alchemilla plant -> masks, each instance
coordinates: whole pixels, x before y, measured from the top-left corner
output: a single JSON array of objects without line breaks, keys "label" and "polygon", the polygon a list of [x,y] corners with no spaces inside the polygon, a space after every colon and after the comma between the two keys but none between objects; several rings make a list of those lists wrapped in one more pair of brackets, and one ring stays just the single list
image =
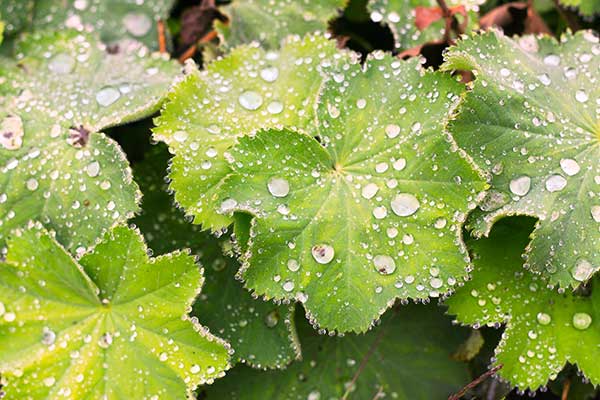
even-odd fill
[{"label": "alchemilla plant", "polygon": [[218,399],[362,400],[367,399],[514,399],[523,398],[590,400],[600,396],[600,115],[600,5],[592,0],[548,2],[340,0],[315,1],[0,0],[0,399],[95,399],[99,400]]}]

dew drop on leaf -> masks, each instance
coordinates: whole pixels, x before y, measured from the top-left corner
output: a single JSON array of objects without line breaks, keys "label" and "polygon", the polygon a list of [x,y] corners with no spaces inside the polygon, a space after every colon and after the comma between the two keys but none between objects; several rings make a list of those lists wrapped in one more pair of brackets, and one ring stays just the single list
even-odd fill
[{"label": "dew drop on leaf", "polygon": [[536,317],[539,324],[543,325],[547,325],[550,324],[551,320],[552,319],[550,315],[546,313],[541,312],[539,313],[538,313]]},{"label": "dew drop on leaf", "polygon": [[61,75],[70,73],[74,69],[76,62],[74,58],[70,55],[66,53],[59,53],[50,60],[48,64],[48,69],[52,72],[56,74],[61,74]]},{"label": "dew drop on leaf", "polygon": [[584,259],[578,259],[571,271],[571,276],[572,274],[573,279],[579,282],[583,282],[587,280],[591,277],[595,270],[593,266],[588,260]]},{"label": "dew drop on leaf", "polygon": [[375,196],[379,189],[377,185],[374,183],[369,183],[362,188],[362,192],[361,193],[362,197],[366,199],[370,199]]},{"label": "dew drop on leaf", "polygon": [[111,86],[106,86],[98,91],[96,95],[96,100],[100,106],[104,107],[109,106],[115,102],[120,98],[121,94],[119,90]]},{"label": "dew drop on leaf", "polygon": [[51,345],[55,343],[56,339],[56,333],[50,329],[48,328],[44,328],[43,330],[41,342],[46,345]]},{"label": "dew drop on leaf", "polygon": [[290,271],[295,272],[299,270],[300,266],[300,265],[297,260],[293,259],[289,259],[287,263],[287,266]]},{"label": "dew drop on leaf", "polygon": [[322,264],[326,264],[330,263],[333,259],[335,254],[334,248],[332,246],[325,244],[320,244],[312,247],[311,252],[313,257],[317,263]]},{"label": "dew drop on leaf", "polygon": [[127,13],[123,18],[123,23],[127,31],[132,35],[136,37],[140,37],[145,36],[149,32],[152,27],[153,22],[148,15],[140,13]]},{"label": "dew drop on leaf", "polygon": [[564,172],[569,176],[573,176],[577,174],[580,170],[580,167],[576,160],[570,159],[561,159],[560,164],[561,167]]},{"label": "dew drop on leaf", "polygon": [[0,143],[4,149],[10,150],[14,150],[18,149],[22,146],[23,140],[24,131],[22,119],[18,116],[6,116],[2,121],[0,125]]},{"label": "dew drop on leaf", "polygon": [[279,315],[277,311],[278,310],[273,310],[266,315],[264,321],[266,326],[270,328],[273,328],[278,324],[279,320]]},{"label": "dew drop on leaf", "polygon": [[394,259],[392,257],[385,255],[378,255],[374,257],[373,262],[376,270],[383,275],[390,275],[395,271],[396,267]]},{"label": "dew drop on leaf", "polygon": [[591,214],[592,216],[595,221],[596,222],[600,223],[600,205],[595,205],[591,207]]},{"label": "dew drop on leaf", "polygon": [[263,101],[262,96],[258,93],[254,91],[246,91],[239,95],[238,100],[241,106],[246,109],[251,111],[256,110],[262,105]]},{"label": "dew drop on leaf", "polygon": [[579,330],[585,330],[591,325],[592,321],[592,317],[588,314],[584,312],[579,312],[581,313],[575,313],[573,316],[572,321],[574,328],[575,328]]},{"label": "dew drop on leaf", "polygon": [[406,193],[400,193],[394,197],[391,202],[391,207],[393,211],[396,215],[403,217],[412,215],[417,212],[420,206],[420,203],[414,195]]},{"label": "dew drop on leaf", "polygon": [[566,187],[567,183],[566,179],[563,176],[559,175],[552,175],[547,179],[545,183],[546,189],[550,192],[555,192],[563,190]]},{"label": "dew drop on leaf", "polygon": [[531,178],[527,176],[522,176],[517,178],[510,181],[509,187],[512,193],[518,196],[525,196],[529,192],[531,185]]},{"label": "dew drop on leaf", "polygon": [[277,67],[269,67],[262,70],[261,69],[260,75],[263,80],[267,82],[272,82],[276,81],[279,75],[279,71]]},{"label": "dew drop on leaf", "polygon": [[288,194],[290,189],[288,181],[282,178],[275,177],[270,179],[267,185],[268,189],[272,196],[281,198],[282,197],[286,197]]}]

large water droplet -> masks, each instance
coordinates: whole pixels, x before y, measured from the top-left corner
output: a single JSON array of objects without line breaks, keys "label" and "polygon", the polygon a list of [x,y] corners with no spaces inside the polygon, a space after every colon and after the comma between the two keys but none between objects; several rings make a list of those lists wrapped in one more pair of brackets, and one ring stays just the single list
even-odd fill
[{"label": "large water droplet", "polygon": [[538,323],[542,325],[546,325],[550,324],[551,320],[552,319],[550,315],[546,313],[541,312],[539,313],[538,313],[536,318],[537,318]]},{"label": "large water droplet", "polygon": [[550,192],[555,192],[563,190],[566,186],[567,185],[567,181],[563,176],[559,175],[552,175],[547,179],[545,183],[546,189]]},{"label": "large water droplet", "polygon": [[282,178],[275,177],[270,179],[267,185],[269,192],[275,197],[284,197],[288,195],[290,189],[288,181]]},{"label": "large water droplet", "polygon": [[403,217],[413,215],[420,208],[420,203],[414,195],[406,193],[399,193],[391,202],[391,207],[394,213],[399,216]]},{"label": "large water droplet", "polygon": [[582,312],[580,313],[575,313],[572,318],[572,322],[574,327],[579,330],[584,330],[588,328],[591,324],[592,322],[592,318],[588,313]]},{"label": "large water droplet", "polygon": [[293,259],[289,259],[287,263],[287,266],[290,271],[295,272],[299,270],[300,266],[299,262],[297,260]]},{"label": "large water droplet", "polygon": [[91,163],[86,167],[86,171],[89,177],[95,177],[99,175],[100,169],[100,165],[98,161],[95,161]]},{"label": "large water droplet", "polygon": [[294,282],[290,281],[286,281],[282,286],[283,290],[287,292],[292,292],[295,286]]},{"label": "large water droplet", "polygon": [[59,53],[50,60],[48,64],[48,67],[51,72],[58,74],[67,74],[71,72],[74,68],[76,63],[75,59],[70,55],[66,53]]},{"label": "large water droplet", "polygon": [[121,94],[119,90],[111,86],[106,86],[98,91],[96,95],[96,100],[98,104],[105,107],[110,105],[117,101],[120,98]]},{"label": "large water droplet", "polygon": [[525,196],[529,192],[531,185],[531,178],[527,176],[521,176],[510,181],[509,187],[512,193],[519,196]]},{"label": "large water droplet", "polygon": [[26,185],[27,189],[31,191],[35,191],[38,187],[39,186],[38,181],[34,178],[29,178],[31,179],[27,180]]},{"label": "large water droplet", "polygon": [[374,197],[377,192],[378,192],[379,188],[375,183],[369,183],[362,188],[362,192],[361,193],[362,197],[366,199],[370,199]]},{"label": "large water droplet", "polygon": [[44,328],[42,333],[42,337],[41,342],[46,345],[51,345],[55,343],[56,339],[56,333],[50,329],[48,328]]},{"label": "large water droplet", "polygon": [[191,366],[190,371],[193,374],[197,374],[199,373],[201,369],[199,365],[195,364]]},{"label": "large water droplet", "polygon": [[6,116],[2,121],[0,125],[0,143],[4,149],[10,150],[14,150],[18,149],[22,146],[23,140],[24,131],[22,119],[18,116]]},{"label": "large water droplet", "polygon": [[277,310],[273,310],[266,315],[264,321],[266,326],[270,328],[273,328],[278,324],[279,320],[279,314]]},{"label": "large water droplet", "polygon": [[563,171],[569,176],[573,176],[577,174],[580,170],[580,167],[576,160],[570,159],[561,159],[560,161],[560,165]]},{"label": "large water droplet", "polygon": [[558,55],[551,54],[549,55],[545,56],[543,60],[546,65],[553,66],[557,66],[559,65],[561,60],[559,56]]},{"label": "large water droplet", "polygon": [[279,71],[277,67],[269,67],[262,70],[261,70],[260,74],[261,78],[267,82],[273,82],[277,79],[279,75]]},{"label": "large water droplet", "polygon": [[595,205],[591,207],[591,214],[593,218],[596,222],[600,223],[600,205]]},{"label": "large water droplet", "polygon": [[399,135],[401,130],[399,126],[395,124],[390,124],[386,126],[385,131],[386,135],[390,138],[394,138],[398,136]]},{"label": "large water droplet", "polygon": [[588,95],[582,90],[577,90],[575,96],[576,100],[581,103],[584,103],[588,101]]},{"label": "large water droplet", "polygon": [[273,101],[269,103],[267,107],[267,111],[271,114],[278,114],[282,112],[284,108],[284,104],[278,101]]},{"label": "large water droplet", "polygon": [[107,332],[102,335],[98,341],[98,346],[104,349],[107,349],[113,342],[113,336],[111,333]]},{"label": "large water droplet", "polygon": [[313,257],[317,263],[322,264],[326,264],[330,263],[333,259],[335,254],[334,248],[332,246],[325,244],[320,244],[312,247],[311,252]]},{"label": "large water droplet", "polygon": [[385,255],[378,255],[374,257],[373,262],[376,270],[383,275],[387,275],[391,274],[395,271],[396,267],[394,259],[392,257]]},{"label": "large water droplet", "polygon": [[263,101],[262,96],[258,93],[254,91],[246,91],[239,95],[238,101],[242,107],[248,110],[256,110],[262,105]]},{"label": "large water droplet", "polygon": [[573,278],[577,281],[581,282],[586,281],[591,277],[595,270],[593,266],[588,260],[584,259],[578,259],[575,264],[571,270],[571,274]]},{"label": "large water droplet", "polygon": [[149,16],[145,14],[132,12],[125,15],[122,20],[125,27],[128,32],[132,35],[136,37],[140,37],[145,35],[149,32],[152,27],[152,21]]}]

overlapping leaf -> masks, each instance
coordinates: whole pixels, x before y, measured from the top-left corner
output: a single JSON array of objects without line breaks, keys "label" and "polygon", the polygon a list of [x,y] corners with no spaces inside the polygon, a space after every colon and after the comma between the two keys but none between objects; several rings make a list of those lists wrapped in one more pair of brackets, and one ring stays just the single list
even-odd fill
[{"label": "overlapping leaf", "polygon": [[[441,11],[437,13],[440,17],[434,20],[433,15],[439,6],[436,0],[370,0],[368,4],[370,15],[372,21],[388,25],[394,36],[396,48],[405,50],[428,42],[441,40],[444,36],[445,22],[441,15]],[[449,7],[465,7],[461,12],[468,13],[468,24],[472,25],[477,14],[473,11],[477,10],[477,6],[484,3],[484,0],[450,0],[446,2]],[[431,19],[430,25],[420,27],[418,21],[418,12],[423,12],[423,16],[427,15],[427,19]],[[461,16],[461,23],[464,23],[465,16]]]},{"label": "overlapping leaf", "polygon": [[572,8],[576,8],[580,14],[584,16],[589,17],[600,14],[600,3],[596,0],[559,0],[559,3],[565,7]]},{"label": "overlapping leaf", "polygon": [[263,47],[269,49],[278,49],[286,36],[293,34],[302,36],[308,33],[319,31],[324,33],[327,29],[327,22],[339,13],[348,0],[323,0],[319,1],[301,0],[282,0],[278,1],[264,0],[234,0],[229,5],[222,7],[222,11],[230,18],[226,24],[216,20],[216,28],[219,33],[224,44],[231,47],[256,41],[260,42]]},{"label": "overlapping leaf", "polygon": [[495,31],[463,40],[448,53],[444,69],[471,69],[478,75],[472,90],[467,96],[460,112],[450,129],[459,145],[467,151],[479,165],[489,170],[492,187],[487,199],[473,218],[472,225],[477,235],[487,234],[495,221],[506,215],[522,214],[538,217],[539,221],[526,252],[526,266],[546,276],[553,285],[575,286],[589,279],[600,266],[600,154],[599,86],[600,48],[597,37],[589,31],[563,37],[561,44],[549,38],[536,39],[530,35],[514,41]]},{"label": "overlapping leaf", "polygon": [[[456,291],[447,302],[450,314],[455,314],[460,322],[467,324],[506,324],[506,330],[496,352],[495,363],[504,365],[499,374],[521,389],[535,389],[546,384],[549,379],[554,379],[567,361],[576,365],[594,385],[600,384],[600,368],[597,362],[600,356],[600,333],[599,324],[600,294],[597,290],[582,294],[569,293],[561,294],[546,287],[546,283],[538,276],[522,269],[520,255],[527,242],[531,225],[514,219],[497,222],[489,238],[471,241],[468,246],[473,250],[475,267],[472,280]],[[598,278],[594,278],[594,287],[599,283]]]},{"label": "overlapping leaf", "polygon": [[302,341],[303,361],[294,363],[284,371],[261,372],[243,367],[234,368],[224,379],[205,389],[206,400],[221,399],[244,400],[271,400],[366,399],[386,398],[402,400],[419,400],[442,399],[456,391],[469,380],[466,365],[452,360],[450,355],[467,336],[466,330],[452,327],[436,306],[410,306],[401,311],[384,317],[380,326],[364,336],[348,335],[342,338],[331,338],[319,335],[305,322],[299,323]]},{"label": "overlapping leaf", "polygon": [[226,58],[210,63],[204,72],[193,72],[171,92],[169,101],[156,121],[157,126],[154,130],[154,137],[168,144],[171,152],[175,154],[170,175],[177,202],[185,209],[186,213],[195,217],[195,222],[216,231],[228,226],[233,220],[230,216],[218,211],[222,200],[218,196],[219,187],[231,171],[224,155],[240,135],[266,127],[286,126],[316,134],[313,124],[318,91],[323,82],[322,70],[350,63],[350,54],[336,51],[335,43],[320,36],[309,36],[302,40],[290,38],[279,52],[266,52],[255,45],[236,48]]},{"label": "overlapping leaf", "polygon": [[162,253],[185,247],[190,248],[199,258],[204,267],[206,281],[200,298],[194,304],[192,315],[197,317],[201,323],[229,342],[235,350],[234,358],[254,367],[263,368],[282,367],[298,357],[300,350],[297,342],[293,316],[293,306],[275,304],[254,299],[250,295],[234,277],[239,265],[234,258],[222,253],[231,251],[231,244],[227,238],[217,239],[205,232],[197,225],[193,225],[185,221],[182,213],[173,206],[163,177],[167,168],[168,153],[166,149],[156,148],[148,158],[134,168],[134,172],[143,194],[142,213],[134,220],[146,237],[150,246],[155,252]]},{"label": "overlapping leaf", "polygon": [[[301,120],[307,128],[296,133],[297,124],[290,129],[261,131],[254,137],[241,137],[235,147],[200,149],[197,139],[214,120],[223,122],[213,126],[212,131],[242,133],[246,122],[270,116],[271,104],[276,101],[284,112],[278,123],[285,125],[287,116],[311,112],[310,101],[299,111],[294,100],[265,90],[258,92],[250,79],[256,70],[243,66],[235,81],[226,80],[213,73],[228,98],[236,99],[242,105],[230,105],[224,110],[207,110],[220,96],[199,98],[188,87],[180,88],[160,122],[156,136],[167,140],[176,154],[172,171],[173,187],[201,222],[213,223],[213,214],[227,215],[239,209],[257,216],[242,274],[247,286],[267,298],[301,300],[314,322],[327,329],[343,331],[364,331],[397,297],[421,299],[447,292],[466,275],[467,258],[460,241],[460,226],[465,213],[472,207],[484,185],[468,164],[454,151],[442,132],[445,119],[457,101],[460,85],[448,76],[420,71],[417,61],[406,62],[394,61],[381,53],[369,59],[365,71],[357,64],[347,64],[326,83],[318,98],[317,119]],[[229,170],[225,176],[209,157],[211,152],[216,155],[228,151]],[[174,121],[174,115],[190,115],[195,108],[195,115],[209,116],[197,128],[185,119]],[[213,181],[210,204],[205,202],[197,187]],[[223,60],[224,67],[232,64],[236,58]],[[235,139],[230,135],[224,145],[231,146]],[[245,105],[252,107],[239,114],[235,112]],[[235,127],[228,119],[237,117]],[[288,62],[299,63],[287,55]]]},{"label": "overlapping leaf", "polygon": [[188,319],[187,314],[202,284],[202,275],[190,254],[178,252],[155,258],[148,258],[141,234],[124,226],[116,227],[106,234],[91,252],[76,261],[41,226],[33,226],[17,232],[8,242],[9,251],[5,262],[0,265],[0,371],[6,383],[4,390],[8,399],[61,398],[120,399],[149,398],[182,399],[198,385],[220,376],[228,366],[228,346]]},{"label": "overlapping leaf", "polygon": [[6,36],[11,36],[23,30],[29,23],[31,14],[33,7],[33,0],[0,0],[0,18],[6,23],[5,32]]},{"label": "overlapping leaf", "polygon": [[119,49],[116,54],[108,54],[93,37],[72,31],[62,33],[29,35],[17,48],[18,62],[2,58],[0,65],[0,246],[4,243],[6,233],[30,220],[39,220],[56,232],[58,240],[70,249],[89,245],[104,229],[127,218],[136,210],[139,193],[123,153],[115,142],[98,132],[105,128],[134,120],[151,114],[159,107],[179,67],[160,57],[147,55],[147,49],[138,46]]},{"label": "overlapping leaf", "polygon": [[157,20],[167,20],[170,11],[175,2],[174,0],[69,0],[65,1],[47,0],[36,0],[34,17],[32,26],[36,29],[50,29],[59,30],[70,28],[83,32],[95,31],[99,33],[102,40],[106,43],[113,43],[128,39],[137,40],[154,49],[158,48]]}]

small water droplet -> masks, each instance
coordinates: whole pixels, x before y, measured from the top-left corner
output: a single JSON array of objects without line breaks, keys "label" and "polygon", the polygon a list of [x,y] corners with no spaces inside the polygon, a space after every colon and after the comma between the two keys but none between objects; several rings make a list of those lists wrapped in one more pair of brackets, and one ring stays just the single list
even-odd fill
[{"label": "small water droplet", "polygon": [[591,207],[591,214],[594,221],[600,223],[600,205],[595,205]]},{"label": "small water droplet", "polygon": [[190,371],[193,374],[197,374],[199,373],[201,369],[199,365],[195,364],[191,366]]},{"label": "small water droplet", "polygon": [[175,132],[174,132],[173,136],[176,141],[180,143],[182,143],[186,141],[188,137],[188,133],[186,131],[182,131],[180,130]]},{"label": "small water droplet", "polygon": [[270,179],[267,185],[268,189],[272,196],[280,198],[288,195],[290,189],[288,181],[282,178],[275,177]]},{"label": "small water droplet", "polygon": [[552,319],[550,315],[546,313],[541,312],[539,313],[538,313],[536,317],[539,324],[543,325],[547,325],[550,324],[551,320]]},{"label": "small water droplet", "polygon": [[510,181],[509,187],[512,193],[518,196],[525,196],[529,192],[531,185],[531,178],[527,176],[521,176]]},{"label": "small water droplet", "polygon": [[595,271],[595,269],[589,261],[585,259],[578,259],[575,264],[571,270],[571,274],[573,278],[577,281],[582,282],[587,281],[592,275]]},{"label": "small water droplet", "polygon": [[332,246],[325,244],[320,244],[312,247],[311,252],[313,257],[317,263],[322,264],[326,264],[330,263],[333,259],[335,254],[334,248]]},{"label": "small water droplet", "polygon": [[256,110],[262,105],[263,101],[262,96],[258,93],[254,91],[246,91],[239,95],[238,100],[241,106],[246,109],[251,111]]},{"label": "small water droplet", "polygon": [[265,325],[270,328],[273,328],[278,324],[279,320],[279,314],[277,310],[273,310],[266,315],[264,321]]},{"label": "small water droplet", "polygon": [[549,76],[545,73],[543,74],[538,75],[538,79],[543,85],[547,86],[551,84],[551,80]]},{"label": "small water droplet", "polygon": [[361,193],[362,197],[366,199],[370,199],[374,197],[377,192],[378,192],[379,188],[375,183],[369,183],[363,187]]},{"label": "small water droplet", "polygon": [[267,107],[267,111],[271,114],[278,114],[282,112],[284,108],[284,104],[278,101],[273,101],[269,103]]},{"label": "small water droplet", "polygon": [[357,108],[360,109],[364,109],[366,107],[367,101],[364,99],[358,99],[356,103]]},{"label": "small water droplet", "polygon": [[98,161],[95,161],[91,163],[86,167],[86,171],[89,177],[95,177],[99,175],[100,169],[100,165]]},{"label": "small water droplet", "polygon": [[575,313],[572,318],[573,327],[579,330],[585,330],[590,326],[592,322],[592,318],[589,314],[584,312],[579,312],[581,313]]},{"label": "small water droplet", "polygon": [[391,207],[393,211],[396,215],[404,217],[412,215],[417,212],[420,207],[420,203],[414,195],[406,193],[399,193],[391,202]]},{"label": "small water droplet", "polygon": [[575,96],[576,100],[581,103],[584,103],[588,101],[588,95],[582,90],[577,90]]},{"label": "small water droplet", "polygon": [[390,138],[392,139],[398,136],[399,135],[401,130],[399,126],[395,124],[390,124],[386,126],[385,131],[386,135]]},{"label": "small water droplet", "polygon": [[289,292],[293,291],[294,287],[295,287],[294,282],[290,281],[286,281],[282,286],[284,291]]},{"label": "small water droplet", "polygon": [[543,58],[544,64],[551,66],[557,66],[559,65],[561,60],[559,56],[557,55],[552,54],[545,56],[544,59]]},{"label": "small water droplet", "polygon": [[392,257],[385,255],[378,255],[373,258],[373,261],[376,271],[383,275],[390,275],[395,271],[396,267],[394,259]]},{"label": "small water droplet", "polygon": [[560,161],[560,165],[563,171],[569,176],[573,176],[577,174],[580,170],[580,167],[576,160],[570,159],[561,159]]},{"label": "small water droplet", "polygon": [[39,186],[38,181],[34,178],[29,178],[31,179],[27,180],[26,185],[27,189],[31,191],[35,191],[38,187]]},{"label": "small water droplet", "polygon": [[3,119],[0,125],[0,143],[4,149],[10,150],[14,150],[18,149],[22,146],[23,140],[24,131],[22,119],[18,116],[13,116],[9,115]]},{"label": "small water droplet", "polygon": [[56,339],[56,333],[50,329],[46,327],[43,329],[41,342],[46,345],[51,345],[55,343]]},{"label": "small water droplet", "polygon": [[299,270],[300,266],[300,265],[297,260],[293,259],[289,259],[287,263],[287,266],[290,271],[295,272]]},{"label": "small water droplet", "polygon": [[70,73],[74,69],[76,62],[74,58],[70,55],[66,53],[59,53],[50,60],[48,64],[48,69],[52,72],[58,74],[66,74]]},{"label": "small water droplet", "polygon": [[111,86],[106,86],[98,91],[96,95],[96,100],[98,104],[105,107],[110,105],[117,101],[120,98],[121,94],[119,90]]},{"label": "small water droplet", "polygon": [[98,346],[104,349],[107,349],[113,342],[113,337],[111,333],[107,332],[103,334],[102,334],[99,340],[98,341]]},{"label": "small water droplet", "polygon": [[279,75],[279,71],[277,67],[268,67],[261,70],[260,74],[261,78],[267,82],[273,82],[277,79]]}]

